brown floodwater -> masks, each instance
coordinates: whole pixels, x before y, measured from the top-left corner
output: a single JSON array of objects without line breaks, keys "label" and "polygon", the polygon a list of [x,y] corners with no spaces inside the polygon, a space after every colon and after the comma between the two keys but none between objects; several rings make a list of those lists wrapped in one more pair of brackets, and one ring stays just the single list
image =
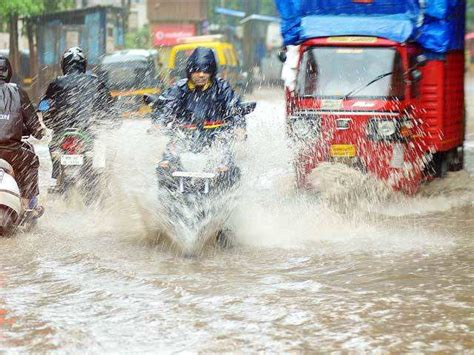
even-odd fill
[{"label": "brown floodwater", "polygon": [[[259,107],[249,119],[249,140],[237,153],[244,177],[236,207],[226,225],[235,233],[235,246],[229,249],[206,249],[193,258],[184,257],[176,250],[156,241],[159,203],[156,198],[153,170],[166,141],[162,138],[144,134],[149,123],[130,120],[106,138],[111,175],[111,201],[99,208],[86,208],[75,200],[64,202],[46,194],[41,197],[48,210],[35,231],[0,241],[0,352],[59,352],[124,353],[258,351],[278,352],[319,350],[460,353],[474,351],[474,257],[474,136],[468,136],[465,170],[424,187],[416,197],[391,196],[376,200],[367,195],[367,181],[355,174],[347,179],[351,183],[329,193],[299,194],[293,190],[291,156],[285,137],[282,95],[275,90],[263,90],[259,92]],[[42,162],[41,181],[45,192],[50,168],[45,142],[36,146]],[[321,173],[331,177],[342,168],[336,166]]]}]

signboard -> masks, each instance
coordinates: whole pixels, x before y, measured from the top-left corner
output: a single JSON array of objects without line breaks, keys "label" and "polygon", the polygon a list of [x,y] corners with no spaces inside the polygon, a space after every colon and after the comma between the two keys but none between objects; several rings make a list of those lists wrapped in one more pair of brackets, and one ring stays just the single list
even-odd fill
[{"label": "signboard", "polygon": [[161,25],[157,25],[153,26],[152,30],[153,36],[153,46],[172,46],[177,44],[179,39],[195,36],[196,34],[196,29],[195,25],[189,24],[165,24]]},{"label": "signboard", "polygon": [[208,18],[208,3],[211,1],[205,0],[146,0],[147,8],[148,18],[151,23],[164,23],[199,22]]}]

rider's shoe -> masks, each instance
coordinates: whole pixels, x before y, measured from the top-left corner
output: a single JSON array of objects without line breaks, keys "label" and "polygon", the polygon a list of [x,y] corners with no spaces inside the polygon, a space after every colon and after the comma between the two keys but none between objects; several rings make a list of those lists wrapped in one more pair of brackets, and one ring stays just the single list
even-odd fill
[{"label": "rider's shoe", "polygon": [[29,204],[27,211],[27,213],[31,213],[31,217],[35,219],[37,219],[43,216],[45,210],[44,207],[39,205],[38,202],[38,198],[36,197],[32,197],[34,198],[30,199]]}]

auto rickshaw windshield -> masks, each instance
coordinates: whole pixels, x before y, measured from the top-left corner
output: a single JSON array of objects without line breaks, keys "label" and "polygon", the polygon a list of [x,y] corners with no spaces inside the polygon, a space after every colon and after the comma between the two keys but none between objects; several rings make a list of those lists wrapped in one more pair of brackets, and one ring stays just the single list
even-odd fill
[{"label": "auto rickshaw windshield", "polygon": [[[394,48],[330,47],[312,47],[305,52],[302,58],[296,89],[299,96],[308,97],[341,98],[352,91],[358,91],[353,97],[358,98],[403,98],[405,89],[403,64],[400,55]],[[384,76],[376,80],[380,76]]]}]

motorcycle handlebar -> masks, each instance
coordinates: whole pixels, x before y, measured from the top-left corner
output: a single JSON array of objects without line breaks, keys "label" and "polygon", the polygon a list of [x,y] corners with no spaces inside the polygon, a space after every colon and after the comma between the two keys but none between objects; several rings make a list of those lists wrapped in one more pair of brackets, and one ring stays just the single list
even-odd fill
[{"label": "motorcycle handlebar", "polygon": [[152,106],[156,109],[158,109],[164,106],[165,102],[165,100],[161,97],[158,95],[149,94],[145,94],[144,93],[143,98],[144,103],[150,106]]},{"label": "motorcycle handlebar", "polygon": [[251,113],[255,110],[257,103],[255,102],[245,102],[240,104],[241,113],[243,116],[247,115]]}]

